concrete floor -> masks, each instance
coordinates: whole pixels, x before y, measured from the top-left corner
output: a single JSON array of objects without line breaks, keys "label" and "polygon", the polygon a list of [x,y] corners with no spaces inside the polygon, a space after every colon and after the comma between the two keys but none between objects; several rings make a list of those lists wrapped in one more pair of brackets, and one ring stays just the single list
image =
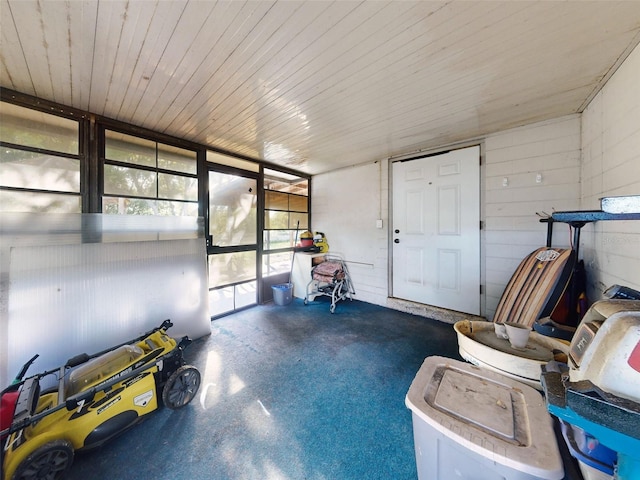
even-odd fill
[{"label": "concrete floor", "polygon": [[299,299],[286,306],[264,305],[212,322],[212,335],[192,343],[186,351],[186,359],[202,372],[202,382],[198,397],[188,406],[176,411],[161,408],[132,429],[96,451],[77,454],[69,479],[227,479],[293,480],[306,479],[415,479],[416,475],[411,416],[404,404],[404,397],[425,356],[438,354],[458,358],[455,334],[451,325],[356,301],[339,303],[334,314],[330,314],[327,302],[320,299],[306,306]]},{"label": "concrete floor", "polygon": [[358,480],[367,479],[412,480],[417,478],[410,411],[405,407],[404,397],[425,356],[438,355],[459,359],[455,334],[452,325],[356,301],[339,303],[334,315],[329,313],[329,304],[321,299],[306,306],[299,299],[286,306],[266,305],[253,308],[212,322],[212,335],[192,343],[186,351],[186,361],[201,370],[202,383],[197,397],[187,406],[174,411],[162,407],[130,430],[98,450],[78,454],[68,478],[72,480],[112,479],[319,480]]}]

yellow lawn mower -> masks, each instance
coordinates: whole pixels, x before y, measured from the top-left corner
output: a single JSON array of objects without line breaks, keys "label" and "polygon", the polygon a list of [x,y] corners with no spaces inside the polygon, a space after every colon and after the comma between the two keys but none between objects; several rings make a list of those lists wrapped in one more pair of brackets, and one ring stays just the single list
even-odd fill
[{"label": "yellow lawn mower", "polygon": [[0,393],[0,430],[2,470],[2,480],[62,479],[71,466],[75,451],[97,447],[138,422],[141,417],[159,408],[158,396],[168,408],[175,409],[185,406],[196,396],[201,380],[200,372],[193,366],[185,365],[183,350],[191,341],[187,336],[177,341],[166,334],[166,330],[174,324],[166,319],[160,326],[135,339],[93,355],[82,354],[70,359],[63,366],[22,379],[38,354],[26,363],[12,384]]}]

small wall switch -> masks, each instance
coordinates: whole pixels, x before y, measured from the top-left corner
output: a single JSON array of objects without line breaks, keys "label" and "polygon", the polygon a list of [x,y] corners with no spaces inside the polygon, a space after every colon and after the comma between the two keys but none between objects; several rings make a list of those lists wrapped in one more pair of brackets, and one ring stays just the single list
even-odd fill
[{"label": "small wall switch", "polygon": [[536,176],[536,183],[542,183],[542,175],[541,173],[537,173]]},{"label": "small wall switch", "polygon": [[376,228],[381,229],[383,228],[383,220],[381,219],[377,219],[376,222]]},{"label": "small wall switch", "polygon": [[509,183],[507,176],[506,178],[505,176],[502,180],[502,185],[503,187],[507,187]]}]

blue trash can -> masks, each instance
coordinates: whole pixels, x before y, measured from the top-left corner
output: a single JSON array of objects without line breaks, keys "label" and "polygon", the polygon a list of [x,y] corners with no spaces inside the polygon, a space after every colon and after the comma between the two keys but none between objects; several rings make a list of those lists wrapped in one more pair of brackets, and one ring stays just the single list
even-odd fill
[{"label": "blue trash can", "polygon": [[272,285],[273,297],[274,303],[277,305],[289,305],[292,301],[292,295],[293,283],[285,283],[285,284]]}]

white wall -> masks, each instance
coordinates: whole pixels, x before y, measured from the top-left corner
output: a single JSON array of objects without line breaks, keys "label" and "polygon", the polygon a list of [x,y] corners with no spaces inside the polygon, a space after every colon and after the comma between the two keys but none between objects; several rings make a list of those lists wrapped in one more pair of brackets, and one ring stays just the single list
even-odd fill
[{"label": "white wall", "polygon": [[[356,290],[356,299],[380,305],[386,305],[388,287],[387,280],[388,246],[387,242],[388,210],[388,197],[387,160],[382,160],[371,164],[338,170],[331,173],[312,177],[312,229],[325,233],[330,247],[330,253],[342,255],[345,259]],[[378,229],[375,223],[380,218],[383,222],[383,229]]]},{"label": "white wall", "polygon": [[[484,140],[484,156],[481,179],[483,231],[482,258],[485,292],[483,315],[491,320],[503,290],[518,264],[526,255],[546,242],[547,225],[540,222],[536,213],[585,209],[599,209],[599,198],[606,195],[640,194],[640,48],[629,57],[584,112],[488,135]],[[312,228],[326,233],[332,250],[343,254],[348,261],[358,300],[397,308],[398,304],[388,299],[388,160],[381,161],[315,176],[312,181]],[[619,283],[640,289],[640,222],[600,222],[583,227],[580,257],[585,259],[590,290],[589,299],[595,300],[606,286]],[[566,247],[570,245],[571,233],[567,224],[555,223],[552,246]],[[384,229],[376,229],[375,222],[380,217],[384,222]],[[541,183],[536,182],[536,174],[541,174]]]},{"label": "white wall", "polygon": [[[491,320],[506,285],[521,260],[532,251],[546,244],[547,224],[541,222],[537,213],[579,209],[580,179],[580,115],[571,115],[490,135],[485,139],[485,165],[484,194],[485,224],[483,257],[485,266],[486,304],[485,316]],[[570,243],[568,225],[554,223],[552,247],[568,247]],[[537,175],[541,175],[541,183],[536,182]]]},{"label": "white wall", "polygon": [[[579,195],[580,119],[578,114],[503,132],[486,137],[482,182],[482,207],[485,224],[483,247],[486,293],[484,315],[491,318],[506,284],[520,261],[531,251],[545,243],[547,227],[540,222],[536,212],[577,209]],[[313,229],[326,232],[332,252],[340,252],[350,261],[349,266],[356,290],[356,299],[397,308],[399,303],[388,300],[388,162],[384,160],[379,162],[315,176],[312,182],[313,203],[312,207]],[[554,246],[567,246],[569,239],[568,231],[555,226],[554,231]],[[376,218],[383,218],[384,229],[375,229]],[[542,183],[535,183],[537,173],[542,174]],[[419,314],[420,309],[402,308]],[[508,180],[508,187],[502,187],[505,176]],[[423,313],[434,316],[432,310]]]},{"label": "white wall", "polygon": [[[581,209],[599,209],[601,196],[640,195],[640,46],[636,48],[596,96],[583,113],[582,132],[582,180]],[[604,289],[614,284],[621,284],[640,290],[640,221],[607,221],[585,226],[582,231],[582,250],[587,270],[588,294],[590,300],[599,300]]]}]

